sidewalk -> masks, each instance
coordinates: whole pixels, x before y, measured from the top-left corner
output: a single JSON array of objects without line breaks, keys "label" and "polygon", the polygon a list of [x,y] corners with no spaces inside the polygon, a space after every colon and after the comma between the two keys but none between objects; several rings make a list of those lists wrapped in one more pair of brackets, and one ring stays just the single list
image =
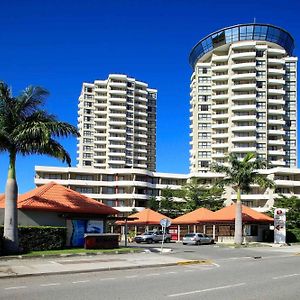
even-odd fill
[{"label": "sidewalk", "polygon": [[169,266],[171,266],[186,263],[208,263],[210,262],[203,261],[185,260],[171,256],[169,256],[165,253],[152,253],[143,252],[141,253],[115,254],[85,255],[80,255],[69,257],[30,258],[19,258],[6,260],[1,258],[0,263],[0,278],[18,277],[44,275],[57,274],[65,274],[87,272],[129,269]]}]

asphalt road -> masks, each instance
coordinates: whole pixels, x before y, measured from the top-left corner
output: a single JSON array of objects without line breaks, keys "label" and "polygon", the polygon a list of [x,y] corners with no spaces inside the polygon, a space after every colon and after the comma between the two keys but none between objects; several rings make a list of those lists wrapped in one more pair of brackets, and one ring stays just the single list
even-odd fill
[{"label": "asphalt road", "polygon": [[187,265],[171,267],[144,269],[101,272],[65,275],[4,279],[0,280],[0,299],[20,299],[25,300],[46,299],[102,299],[106,300],[122,299],[126,300],[181,299],[287,299],[299,299],[300,289],[299,281],[300,277],[300,257],[292,253],[270,249],[242,249],[220,248],[212,246],[189,247],[185,248],[180,245],[175,245],[177,253],[164,255],[174,255],[178,257],[189,256],[205,256],[214,260],[212,265]]}]

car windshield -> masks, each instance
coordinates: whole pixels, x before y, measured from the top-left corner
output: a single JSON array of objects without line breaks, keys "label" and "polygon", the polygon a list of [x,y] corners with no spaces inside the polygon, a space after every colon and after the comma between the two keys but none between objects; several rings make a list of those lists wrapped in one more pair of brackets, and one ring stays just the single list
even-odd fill
[{"label": "car windshield", "polygon": [[142,235],[153,235],[155,233],[153,232],[146,232]]},{"label": "car windshield", "polygon": [[196,235],[194,234],[186,234],[185,237],[194,237]]}]

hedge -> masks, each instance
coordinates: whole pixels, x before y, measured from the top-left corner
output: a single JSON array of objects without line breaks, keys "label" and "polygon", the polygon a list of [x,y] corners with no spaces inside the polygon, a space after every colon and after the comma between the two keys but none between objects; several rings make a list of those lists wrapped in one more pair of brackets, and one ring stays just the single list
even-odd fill
[{"label": "hedge", "polygon": [[[19,247],[23,253],[33,251],[53,250],[64,249],[66,244],[66,237],[67,231],[66,227],[39,226],[18,226],[19,242]],[[3,225],[0,228],[0,240],[2,240],[3,234]],[[1,241],[0,244],[1,247]]]}]

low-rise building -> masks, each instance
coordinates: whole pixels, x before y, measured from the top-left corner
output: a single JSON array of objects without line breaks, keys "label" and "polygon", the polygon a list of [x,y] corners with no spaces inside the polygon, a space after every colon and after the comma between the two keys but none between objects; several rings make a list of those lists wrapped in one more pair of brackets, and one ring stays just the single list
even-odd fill
[{"label": "low-rise building", "polygon": [[[215,183],[216,179],[224,175],[211,172],[203,173],[180,174],[155,172],[139,169],[109,169],[54,167],[36,166],[35,184],[39,186],[47,183],[53,181],[79,192],[89,197],[97,200],[116,209],[121,213],[129,214],[134,209],[141,210],[147,206],[147,202],[151,197],[155,197],[159,201],[161,197],[163,189],[168,188],[175,190],[179,190],[183,186],[192,178],[196,178],[203,184],[210,186]],[[264,189],[254,185],[252,188],[251,193],[242,195],[242,203],[259,211],[268,211],[274,204],[274,199],[280,194],[288,196],[293,195],[300,196],[300,169],[292,168],[278,167],[259,171],[275,181],[276,189]],[[226,187],[224,194],[227,206],[236,200],[236,193],[232,188]],[[185,201],[182,199],[174,198],[175,201]]]}]

